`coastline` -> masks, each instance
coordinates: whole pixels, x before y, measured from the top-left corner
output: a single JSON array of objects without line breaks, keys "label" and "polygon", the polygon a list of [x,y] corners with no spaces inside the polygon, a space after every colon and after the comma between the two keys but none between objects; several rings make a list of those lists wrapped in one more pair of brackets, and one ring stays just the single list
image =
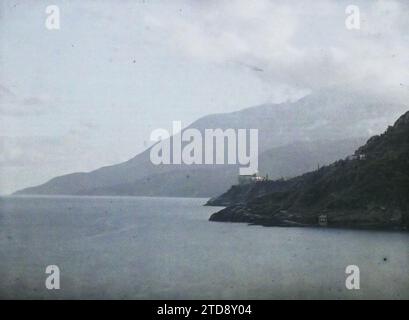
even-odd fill
[{"label": "coastline", "polygon": [[366,230],[389,231],[409,232],[408,229],[397,221],[372,221],[368,219],[364,220],[355,220],[351,218],[351,214],[340,215],[339,212],[331,212],[327,214],[329,218],[325,225],[320,224],[318,218],[320,215],[316,214],[312,214],[305,216],[299,214],[285,213],[267,216],[267,215],[251,213],[245,206],[231,206],[214,213],[210,216],[209,221],[216,222],[246,223],[249,225],[257,225],[267,227],[290,227],[313,228],[349,229],[350,230]]}]

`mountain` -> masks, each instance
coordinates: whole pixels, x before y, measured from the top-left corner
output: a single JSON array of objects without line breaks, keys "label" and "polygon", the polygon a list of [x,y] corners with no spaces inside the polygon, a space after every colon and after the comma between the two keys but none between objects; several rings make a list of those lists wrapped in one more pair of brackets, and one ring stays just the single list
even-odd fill
[{"label": "mountain", "polygon": [[257,196],[257,189],[265,189],[266,182],[259,182],[252,186],[255,197],[248,198],[243,204],[239,202],[212,215],[210,221],[232,221],[245,222],[265,225],[288,226],[317,226],[319,215],[324,215],[328,225],[335,227],[380,228],[409,229],[409,111],[403,115],[381,135],[371,137],[365,145],[357,149],[353,156],[284,182],[279,190]]},{"label": "mountain", "polygon": [[[344,156],[356,149],[356,137],[368,137],[370,132],[381,132],[391,118],[405,110],[402,101],[392,99],[390,95],[358,91],[342,88],[328,88],[307,96],[295,102],[278,104],[267,104],[230,113],[209,115],[198,120],[186,128],[196,128],[203,133],[205,129],[219,128],[224,129],[258,128],[259,134],[260,172],[268,173],[273,177],[296,175]],[[78,172],[54,178],[41,185],[20,190],[15,194],[46,194],[91,195],[95,194],[116,195],[143,195],[214,196],[221,193],[236,181],[238,173],[238,165],[153,165],[150,160],[150,148],[127,161],[116,165],[104,167],[90,172]],[[293,155],[298,149],[296,143],[302,148],[311,148],[309,159]],[[327,146],[333,144],[333,140],[345,144],[345,148],[339,150],[333,149],[327,152]],[[188,191],[185,181],[190,181]],[[308,154],[301,151],[302,156]]]},{"label": "mountain", "polygon": [[[239,165],[167,165],[174,170],[166,170],[165,166],[158,166],[158,173],[153,173],[130,182],[126,182],[100,187],[88,187],[78,192],[78,183],[86,186],[87,182],[82,180],[82,175],[70,175],[63,179],[58,178],[42,186],[26,189],[16,194],[57,194],[62,193],[67,194],[108,195],[170,196],[193,197],[212,197],[220,194],[232,185],[236,184],[238,177]],[[331,141],[299,142],[286,146],[269,149],[261,154],[259,158],[260,166],[260,173],[275,179],[283,177],[292,177],[316,168],[318,164],[323,165],[330,163],[353,152],[361,143],[364,138],[342,140],[335,143]]]}]

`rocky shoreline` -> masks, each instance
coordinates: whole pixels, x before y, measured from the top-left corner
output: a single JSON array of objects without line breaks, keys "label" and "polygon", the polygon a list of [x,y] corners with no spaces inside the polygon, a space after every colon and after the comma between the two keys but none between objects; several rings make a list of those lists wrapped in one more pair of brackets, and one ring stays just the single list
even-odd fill
[{"label": "rocky shoreline", "polygon": [[384,134],[370,138],[366,144],[358,149],[353,155],[295,178],[284,181],[266,181],[234,186],[224,194],[215,199],[209,200],[208,205],[227,205],[227,207],[212,215],[209,221],[234,222],[240,222],[268,226],[302,227],[307,226],[319,226],[343,228],[377,229],[390,230],[409,230],[409,111],[397,120],[394,126],[390,126]]},{"label": "rocky shoreline", "polygon": [[[315,227],[355,229],[380,230],[387,230],[408,231],[407,227],[402,225],[399,219],[391,220],[387,218],[383,219],[374,219],[369,217],[377,214],[375,212],[369,213],[356,212],[352,213],[344,213],[336,212],[330,213],[326,216],[328,220],[323,225],[319,220],[320,214],[297,215],[289,213],[282,213],[268,216],[250,212],[245,206],[238,205],[225,208],[211,215],[208,221],[219,222],[246,223],[250,225],[259,225],[267,227]],[[369,218],[361,219],[365,216]]]}]

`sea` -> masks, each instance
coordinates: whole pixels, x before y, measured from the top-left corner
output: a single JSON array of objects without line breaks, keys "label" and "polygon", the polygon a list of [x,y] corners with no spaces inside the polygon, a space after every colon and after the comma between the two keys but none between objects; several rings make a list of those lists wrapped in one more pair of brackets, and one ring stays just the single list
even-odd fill
[{"label": "sea", "polygon": [[[207,199],[195,198],[109,197],[75,197],[9,196],[0,198],[0,299],[409,299],[409,232],[373,231],[322,228],[298,228],[266,227],[235,223],[209,222],[209,216],[222,208],[204,206]],[[59,276],[58,288],[46,286],[51,277]]]}]

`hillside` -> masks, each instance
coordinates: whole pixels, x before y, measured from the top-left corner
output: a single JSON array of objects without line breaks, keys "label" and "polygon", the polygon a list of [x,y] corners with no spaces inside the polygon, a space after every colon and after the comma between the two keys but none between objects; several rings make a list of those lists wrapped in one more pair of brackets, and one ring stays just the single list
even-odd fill
[{"label": "hillside", "polygon": [[[355,152],[355,157],[338,161],[332,164],[288,181],[285,190],[274,192],[250,199],[243,204],[237,203],[214,214],[209,220],[216,221],[237,221],[268,225],[296,225],[300,226],[311,225],[318,225],[318,215],[326,215],[329,226],[340,227],[383,228],[391,228],[404,229],[409,227],[409,111],[397,120],[394,126],[388,128],[384,134],[370,138],[367,143]],[[255,188],[263,188],[264,183],[260,182]]]},{"label": "hillside", "polygon": [[[207,128],[235,129],[248,128],[257,128],[259,132],[259,163],[260,172],[274,178],[296,176],[312,169],[319,165],[327,164],[350,153],[358,146],[356,137],[368,137],[368,130],[379,133],[391,119],[404,110],[404,104],[400,101],[392,101],[390,95],[382,95],[365,92],[358,92],[343,88],[330,88],[312,94],[292,103],[267,104],[235,112],[205,116],[192,124],[187,128],[196,128],[203,132]],[[107,195],[165,195],[210,197],[221,193],[237,179],[238,167],[231,165],[153,165],[150,161],[150,148],[127,161],[116,165],[104,167],[90,172],[78,172],[54,178],[41,185],[20,190],[15,194],[82,195],[102,194]],[[189,175],[190,186],[187,191],[183,179]],[[215,173],[219,170],[225,173],[214,180]],[[331,148],[338,142],[341,148]],[[278,153],[276,148],[282,148]]]}]

